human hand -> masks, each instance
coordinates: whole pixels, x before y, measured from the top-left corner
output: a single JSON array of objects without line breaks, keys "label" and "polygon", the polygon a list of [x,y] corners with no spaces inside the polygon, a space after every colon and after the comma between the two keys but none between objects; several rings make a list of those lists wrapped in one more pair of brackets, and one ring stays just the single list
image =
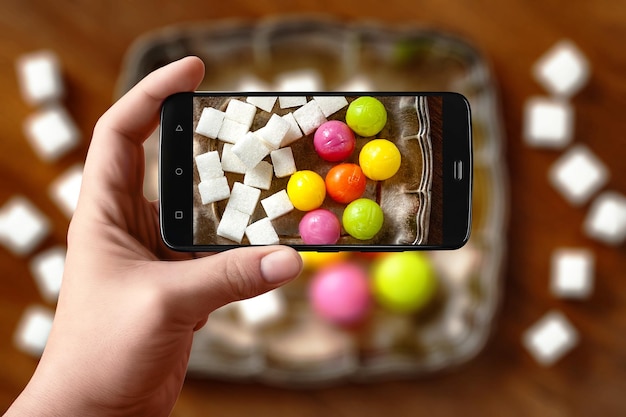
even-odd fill
[{"label": "human hand", "polygon": [[229,302],[255,296],[284,284],[298,275],[303,264],[294,249],[278,246],[240,248],[195,259],[191,255],[172,252],[160,241],[158,207],[143,197],[144,157],[142,143],[156,127],[162,101],[172,93],[195,90],[204,76],[204,66],[198,58],[186,58],[151,73],[107,111],[96,124],[85,165],[79,202],[68,232],[68,249],[62,286],[52,330],[37,370],[24,391],[9,410],[7,415],[151,415],[169,415],[183,384],[194,331],[202,327],[211,311]]}]

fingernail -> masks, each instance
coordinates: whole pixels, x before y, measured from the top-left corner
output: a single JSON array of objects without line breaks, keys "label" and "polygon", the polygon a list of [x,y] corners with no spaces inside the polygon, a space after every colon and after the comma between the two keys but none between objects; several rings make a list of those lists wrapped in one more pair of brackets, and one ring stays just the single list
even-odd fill
[{"label": "fingernail", "polygon": [[265,256],[261,261],[260,267],[262,276],[265,281],[272,284],[280,284],[291,280],[298,276],[301,271],[302,265],[302,261],[297,252],[286,250],[277,250]]}]

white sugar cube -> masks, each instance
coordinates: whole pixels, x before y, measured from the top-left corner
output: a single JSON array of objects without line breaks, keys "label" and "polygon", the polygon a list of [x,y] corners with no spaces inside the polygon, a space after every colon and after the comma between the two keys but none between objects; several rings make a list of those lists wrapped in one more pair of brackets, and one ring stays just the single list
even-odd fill
[{"label": "white sugar cube", "polygon": [[249,130],[249,126],[230,119],[225,118],[222,123],[220,130],[216,138],[227,143],[234,144],[247,134]]},{"label": "white sugar cube", "polygon": [[251,74],[247,74],[242,76],[237,85],[236,91],[252,92],[256,92],[271,91],[272,87],[267,83],[259,78]]},{"label": "white sugar cube", "polygon": [[579,205],[584,203],[597,191],[607,183],[609,175],[608,170],[602,162],[584,145],[576,145],[563,154],[554,164],[550,170],[549,174],[549,178],[554,187],[558,189],[569,202],[575,205]]},{"label": "white sugar cube", "polygon": [[273,167],[269,162],[265,161],[261,161],[256,167],[247,171],[244,177],[244,185],[264,190],[269,190],[272,181],[273,175]]},{"label": "white sugar cube", "polygon": [[594,258],[593,253],[588,249],[558,249],[552,254],[551,263],[551,274],[550,287],[551,291],[555,296],[563,298],[586,298],[590,296],[593,289],[594,269]]},{"label": "white sugar cube", "polygon": [[59,60],[56,54],[48,50],[44,50],[23,55],[18,58],[16,65],[19,85],[22,96],[25,101],[30,104],[35,105],[57,101],[63,98],[64,94],[64,85]]},{"label": "white sugar cube", "polygon": [[587,59],[575,44],[569,40],[562,40],[549,49],[536,63],[532,69],[532,73],[539,83],[549,92],[554,95],[566,97],[570,97],[576,93],[585,85],[589,78],[590,74],[589,64]]},{"label": "white sugar cube", "polygon": [[24,312],[17,326],[13,339],[17,348],[22,351],[35,357],[39,357],[42,354],[51,331],[54,315],[53,311],[47,308],[39,306],[30,306]]},{"label": "white sugar cube", "polygon": [[238,210],[227,206],[220,220],[216,233],[219,236],[226,238],[235,242],[240,243],[244,235],[246,227],[247,227],[251,216]]},{"label": "white sugar cube", "polygon": [[249,170],[253,168],[270,153],[270,149],[265,142],[258,138],[253,132],[249,132],[239,141],[233,146],[232,151]]},{"label": "white sugar cube", "polygon": [[533,146],[557,149],[565,147],[572,141],[574,128],[574,111],[572,106],[568,103],[562,100],[540,97],[532,97],[527,100],[524,107],[524,138],[529,145]]},{"label": "white sugar cube", "polygon": [[246,99],[247,102],[257,107],[258,108],[267,112],[271,112],[277,99],[277,96],[248,96]]},{"label": "white sugar cube", "polygon": [[262,219],[255,222],[247,227],[245,233],[248,239],[252,245],[273,245],[279,243],[279,238],[269,218],[266,217]]},{"label": "white sugar cube", "polygon": [[606,191],[599,195],[593,202],[584,222],[584,230],[587,235],[591,237],[612,245],[620,245],[626,238],[626,196],[620,193],[612,191]]},{"label": "white sugar cube", "polygon": [[290,129],[290,123],[282,117],[275,114],[272,115],[265,126],[255,132],[255,135],[266,143],[270,149],[278,149],[283,141],[284,138]]},{"label": "white sugar cube", "polygon": [[0,210],[0,242],[16,255],[25,255],[31,252],[48,234],[50,230],[50,224],[48,220],[41,211],[34,206],[29,200],[21,196],[15,196],[8,201]]},{"label": "white sugar cube", "polygon": [[353,92],[361,92],[374,91],[375,89],[370,79],[362,75],[356,75],[347,80],[342,84],[335,89],[336,91]]},{"label": "white sugar cube", "polygon": [[259,189],[249,186],[239,182],[235,182],[233,186],[227,206],[228,207],[235,209],[248,215],[252,215],[256,208],[261,192]]},{"label": "white sugar cube", "polygon": [[221,159],[222,167],[223,171],[228,172],[240,174],[245,174],[247,167],[232,151],[233,144],[228,143],[224,143],[222,151]]},{"label": "white sugar cube", "polygon": [[291,144],[302,137],[303,134],[299,126],[292,113],[288,113],[281,117],[289,123],[290,127],[284,138],[280,146],[283,147],[287,146]]},{"label": "white sugar cube", "polygon": [[335,113],[348,105],[347,99],[343,96],[315,96],[312,98],[316,101],[325,117],[327,117]]},{"label": "white sugar cube", "polygon": [[68,113],[63,107],[56,105],[56,106],[44,109],[28,117],[25,122],[24,127],[24,133],[29,142],[39,157],[46,161],[53,161],[59,158],[77,146],[80,140],[80,134],[76,125]]},{"label": "white sugar cube", "polygon": [[30,268],[31,272],[43,298],[50,303],[54,303],[57,301],[61,286],[64,269],[66,254],[66,248],[57,246],[46,250],[36,255],[30,263]]},{"label": "white sugar cube", "polygon": [[296,166],[293,154],[291,147],[286,147],[273,151],[270,154],[276,177],[281,178],[289,176],[296,172]]},{"label": "white sugar cube", "polygon": [[201,182],[220,177],[224,176],[224,172],[222,168],[218,151],[210,151],[205,153],[197,155],[195,158],[196,166]]},{"label": "white sugar cube", "polygon": [[272,323],[284,316],[285,308],[285,302],[284,297],[280,289],[273,290],[252,298],[239,301],[235,303],[242,322],[249,326],[257,327]]},{"label": "white sugar cube", "polygon": [[273,220],[292,211],[294,207],[289,198],[287,193],[284,189],[260,201],[269,219]]},{"label": "white sugar cube", "polygon": [[202,112],[200,118],[196,127],[195,132],[202,135],[212,139],[216,139],[219,133],[223,123],[225,117],[225,113],[221,111],[211,107],[205,107]]},{"label": "white sugar cube", "polygon": [[225,113],[225,117],[230,120],[235,121],[245,126],[248,131],[254,119],[256,112],[256,106],[237,99],[231,99],[228,104]]},{"label": "white sugar cube", "polygon": [[57,178],[51,185],[49,189],[49,193],[51,198],[66,216],[71,218],[77,206],[81,187],[84,167],[82,164],[77,164],[66,171]]},{"label": "white sugar cube", "polygon": [[562,313],[555,311],[549,312],[525,332],[523,336],[523,344],[533,356],[538,363],[545,366],[552,365],[573,348],[578,342],[578,333]]},{"label": "white sugar cube", "polygon": [[311,100],[306,104],[294,111],[293,115],[302,131],[306,135],[311,133],[327,120],[319,106],[315,100]]},{"label": "white sugar cube", "polygon": [[281,96],[278,98],[279,102],[279,107],[282,109],[295,107],[299,107],[307,103],[307,96]]},{"label": "white sugar cube", "polygon": [[202,181],[198,184],[198,188],[201,198],[202,204],[209,204],[229,198],[230,194],[230,190],[227,178],[224,176],[221,177],[213,178]]},{"label": "white sugar cube", "polygon": [[312,69],[302,69],[282,73],[277,76],[275,82],[277,91],[294,92],[304,92],[319,91],[323,90],[323,81],[321,75],[316,71]]}]

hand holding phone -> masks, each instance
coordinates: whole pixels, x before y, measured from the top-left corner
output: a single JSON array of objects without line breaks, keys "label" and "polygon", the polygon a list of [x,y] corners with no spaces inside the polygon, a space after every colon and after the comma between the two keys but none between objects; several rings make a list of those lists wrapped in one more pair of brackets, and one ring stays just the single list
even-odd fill
[{"label": "hand holding phone", "polygon": [[220,93],[197,92],[176,94],[165,101],[161,116],[160,173],[161,230],[164,241],[176,250],[212,251],[252,244],[288,244],[299,250],[329,251],[334,250],[375,251],[458,248],[468,240],[471,227],[472,143],[470,109],[466,98],[456,93],[301,93]]}]

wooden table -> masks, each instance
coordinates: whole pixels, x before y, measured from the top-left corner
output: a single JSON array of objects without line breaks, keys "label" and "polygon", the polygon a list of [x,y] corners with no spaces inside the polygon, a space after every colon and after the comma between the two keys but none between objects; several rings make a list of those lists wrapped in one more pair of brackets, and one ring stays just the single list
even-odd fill
[{"label": "wooden table", "polygon": [[[144,32],[174,23],[231,18],[254,19],[276,14],[321,11],[346,20],[373,19],[387,24],[412,23],[426,24],[467,37],[479,47],[492,64],[499,83],[506,138],[506,156],[510,179],[510,210],[508,258],[503,272],[504,298],[490,343],[477,358],[454,372],[418,380],[346,385],[325,389],[293,391],[251,384],[188,380],[173,415],[338,416],[366,415],[495,416],[626,416],[626,312],[625,247],[609,247],[586,238],[580,228],[590,206],[572,208],[546,181],[548,169],[561,153],[530,148],[522,141],[523,105],[528,96],[546,94],[530,75],[530,67],[546,50],[563,37],[572,39],[592,62],[592,77],[586,88],[572,99],[576,112],[576,142],[588,145],[608,166],[612,175],[606,188],[626,193],[626,178],[623,167],[626,156],[626,58],[626,5],[614,1],[584,2],[542,1],[531,7],[527,2],[514,0],[495,2],[458,1],[454,7],[430,0],[408,2],[404,0],[344,2],[247,0],[224,2],[114,2],[86,2],[5,0],[0,8],[0,85],[3,91],[0,109],[0,204],[18,192],[30,198],[53,222],[53,232],[41,248],[64,243],[68,220],[46,194],[48,185],[64,170],[84,158],[93,124],[111,103],[124,56],[131,42]],[[68,91],[66,105],[84,135],[83,145],[54,164],[42,164],[23,137],[22,122],[34,109],[25,104],[19,94],[13,63],[20,54],[48,47],[60,55]],[[0,252],[0,408],[4,410],[26,384],[37,362],[16,350],[10,340],[25,306],[43,303],[27,266],[31,257],[17,258],[2,248]],[[590,248],[596,256],[596,287],[590,300],[577,302],[557,300],[548,292],[549,262],[553,249],[564,246]],[[563,311],[581,333],[580,345],[552,368],[541,368],[522,347],[520,340],[523,331],[553,307]]]}]

